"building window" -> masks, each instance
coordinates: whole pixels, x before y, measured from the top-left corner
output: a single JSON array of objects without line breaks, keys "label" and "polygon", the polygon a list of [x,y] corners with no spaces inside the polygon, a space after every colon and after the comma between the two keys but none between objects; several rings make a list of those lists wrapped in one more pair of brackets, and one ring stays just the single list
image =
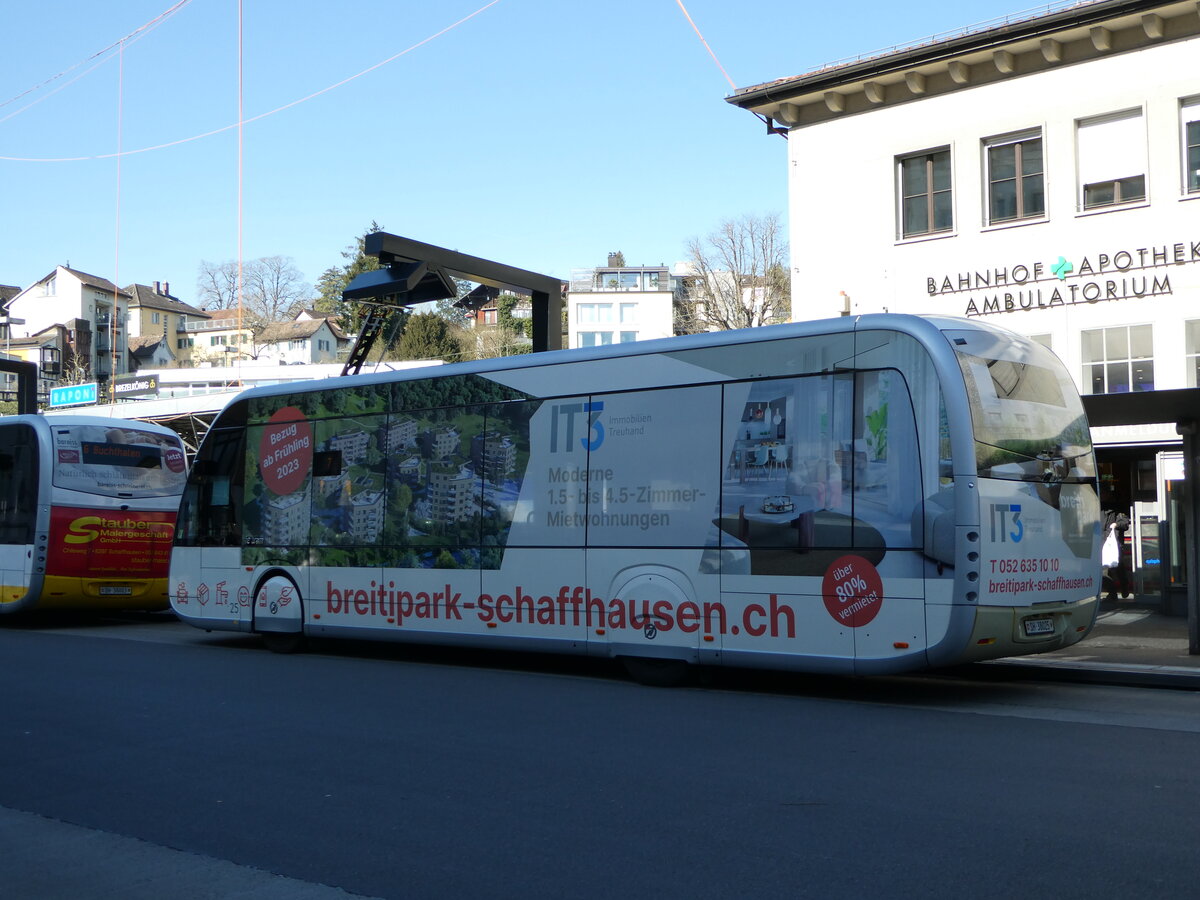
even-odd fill
[{"label": "building window", "polygon": [[1185,100],[1182,105],[1182,119],[1185,174],[1184,181],[1186,194],[1200,193],[1200,97]]},{"label": "building window", "polygon": [[953,225],[950,149],[946,148],[928,153],[899,158],[900,204],[901,234],[904,238],[949,231]]},{"label": "building window", "polygon": [[636,321],[637,307],[637,303],[621,303],[619,307],[620,323],[631,323]]},{"label": "building window", "polygon": [[613,309],[613,303],[580,303],[577,308],[577,320],[579,324],[612,323]]},{"label": "building window", "polygon": [[215,336],[210,336],[210,346],[219,346],[224,344],[224,340],[222,336],[213,335]]},{"label": "building window", "polygon": [[619,339],[620,343],[636,342],[637,338],[637,331],[621,331]]},{"label": "building window", "polygon": [[1185,332],[1187,367],[1187,386],[1191,388],[1200,387],[1200,320],[1185,321]]},{"label": "building window", "polygon": [[151,312],[151,324],[160,324],[160,312]]},{"label": "building window", "polygon": [[498,310],[494,308],[482,310],[482,323],[485,325],[496,325],[498,321]]},{"label": "building window", "polygon": [[987,143],[988,224],[994,224],[1041,217],[1045,214],[1043,151],[1040,132],[991,141]]},{"label": "building window", "polygon": [[1102,329],[1086,330],[1081,333],[1082,345],[1083,379],[1085,391],[1094,394],[1149,391],[1154,389],[1154,372],[1152,326],[1147,325],[1121,326]]},{"label": "building window", "polygon": [[613,343],[613,334],[610,330],[605,332],[580,332],[578,336],[579,338],[579,347],[592,347],[605,345],[609,345]]},{"label": "building window", "polygon": [[1053,351],[1052,338],[1051,334],[1038,334],[1034,335],[1030,335],[1029,339]]},{"label": "building window", "polygon": [[1146,138],[1142,113],[1139,109],[1077,122],[1077,145],[1082,209],[1089,210],[1146,200]]}]

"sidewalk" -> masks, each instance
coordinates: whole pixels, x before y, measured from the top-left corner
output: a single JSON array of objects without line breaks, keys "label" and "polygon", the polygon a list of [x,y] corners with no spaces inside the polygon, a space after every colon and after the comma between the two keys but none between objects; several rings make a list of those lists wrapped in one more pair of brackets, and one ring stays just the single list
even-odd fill
[{"label": "sidewalk", "polygon": [[1009,658],[986,664],[1029,669],[1031,674],[1098,683],[1121,684],[1200,690],[1200,655],[1189,655],[1188,624],[1186,617],[1163,615],[1156,607],[1139,605],[1135,602],[1104,602],[1101,607],[1095,626],[1087,638],[1071,647],[1049,653]]}]

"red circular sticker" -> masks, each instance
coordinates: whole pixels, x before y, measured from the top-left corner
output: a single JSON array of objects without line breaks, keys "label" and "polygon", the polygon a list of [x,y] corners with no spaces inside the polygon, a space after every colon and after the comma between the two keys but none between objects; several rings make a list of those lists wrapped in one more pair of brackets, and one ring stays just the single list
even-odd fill
[{"label": "red circular sticker", "polygon": [[169,470],[176,473],[180,473],[184,471],[185,467],[185,456],[183,451],[178,448],[172,447],[168,447],[165,453],[165,462]]},{"label": "red circular sticker", "polygon": [[293,407],[284,407],[273,414],[263,432],[259,450],[260,470],[265,484],[274,494],[283,495],[292,493],[302,485],[310,470],[313,452],[313,440],[311,427],[300,410]]},{"label": "red circular sticker", "polygon": [[834,561],[828,568],[823,580],[823,597],[826,608],[836,621],[849,627],[860,627],[868,624],[877,616],[882,604],[882,581],[873,563],[857,555],[845,555]]}]

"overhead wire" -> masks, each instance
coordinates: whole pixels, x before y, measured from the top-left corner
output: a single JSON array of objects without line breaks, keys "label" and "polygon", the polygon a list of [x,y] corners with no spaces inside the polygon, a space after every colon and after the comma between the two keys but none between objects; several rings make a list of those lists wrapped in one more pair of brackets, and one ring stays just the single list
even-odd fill
[{"label": "overhead wire", "polygon": [[[378,62],[350,76],[319,90],[263,113],[247,118],[238,117],[240,121],[193,136],[146,147],[120,151],[126,156],[161,150],[199,140],[239,128],[277,114],[323,95],[366,75],[414,51],[460,26],[502,1],[491,0],[474,11],[436,32],[385,59]],[[0,161],[15,162],[77,162],[113,158],[114,153],[71,157],[17,157],[0,155]]]},{"label": "overhead wire", "polygon": [[62,84],[35,100],[1,118],[0,123],[7,121],[50,97],[86,76],[112,58],[113,51],[123,52],[124,48],[144,37],[192,0],[180,0],[174,5],[121,38],[60,72],[0,103],[0,109],[36,92],[62,78],[81,66],[95,60],[94,64],[68,81]]},{"label": "overhead wire", "polygon": [[[736,85],[703,35],[685,6],[682,0],[676,0],[677,4],[698,38],[722,74],[732,90],[736,91]],[[780,134],[786,138],[786,132],[776,129],[768,118],[756,112],[750,111],[766,125],[770,133]]]}]

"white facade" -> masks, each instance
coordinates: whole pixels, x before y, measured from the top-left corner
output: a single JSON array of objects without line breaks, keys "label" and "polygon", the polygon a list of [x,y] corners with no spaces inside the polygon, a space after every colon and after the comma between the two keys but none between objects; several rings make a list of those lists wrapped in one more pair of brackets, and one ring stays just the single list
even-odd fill
[{"label": "white facade", "polygon": [[[1101,362],[1085,351],[1083,332],[1148,324],[1152,331],[1153,388],[1196,387],[1195,361],[1183,322],[1200,318],[1200,185],[1187,171],[1186,124],[1200,118],[1200,17],[1194,4],[1158,4],[1186,19],[1187,35],[1173,41],[1149,38],[1140,17],[1127,17],[1110,24],[1106,52],[1096,50],[1090,28],[1034,40],[1011,51],[986,50],[980,58],[942,59],[929,71],[899,72],[894,83],[858,78],[835,88],[826,81],[809,101],[822,108],[822,118],[789,129],[788,148],[793,317],[800,320],[879,311],[980,317],[1023,334],[1041,336],[1065,362],[1084,393],[1093,393],[1091,364]],[[1022,139],[1041,139],[1044,213],[998,223],[989,219],[989,147]],[[904,159],[948,150],[952,220],[950,229],[906,237],[901,216]],[[1117,169],[1111,178],[1145,175],[1145,199],[1085,209],[1082,185],[1106,166]],[[1121,113],[1108,147],[1089,142],[1089,125]]]},{"label": "white facade", "polygon": [[[1042,8],[1036,15],[737,92],[730,102],[787,126],[793,318],[801,320],[884,311],[976,317],[1039,339],[1064,361],[1083,394],[1196,387],[1200,342],[1200,13],[1194,3],[1100,1]],[[1168,482],[1179,478],[1179,440],[1173,423],[1093,429],[1102,471],[1102,503],[1131,515],[1133,562],[1142,592],[1157,591],[1158,536],[1168,529]]]},{"label": "white facade", "polygon": [[598,346],[672,336],[674,332],[674,306],[676,279],[666,266],[610,266],[576,270],[572,274],[568,299],[568,346],[572,348]]},{"label": "white facade", "polygon": [[[1195,365],[1189,363],[1183,320],[1200,317],[1200,193],[1186,193],[1183,177],[1182,103],[1200,92],[1199,41],[1169,45],[895,107],[791,132],[788,149],[793,172],[835,168],[834,176],[804,184],[794,175],[790,201],[794,316],[807,318],[839,315],[847,295],[853,313],[882,311],[985,316],[987,320],[1027,335],[1044,335],[1087,394],[1093,391],[1084,378],[1081,331],[1147,323],[1153,330],[1153,385],[1161,389],[1195,386]],[[1082,210],[1077,122],[1084,117],[1135,109],[1145,144],[1146,201]],[[987,220],[986,142],[993,137],[1029,133],[1043,136],[1046,215],[993,226]],[[898,234],[897,157],[940,146],[951,150],[954,227],[948,232],[907,239]],[[828,217],[812,211],[842,210],[846,228],[831,228]],[[1060,278],[1054,271],[1062,257],[1072,268]]]},{"label": "white facade", "polygon": [[76,347],[86,350],[88,371],[93,377],[107,378],[115,367],[116,375],[128,372],[127,326],[129,295],[105,279],[59,265],[53,272],[14,296],[7,306],[12,338],[34,336],[55,325],[83,319],[90,332],[90,342],[84,343],[78,335],[73,337]]}]

